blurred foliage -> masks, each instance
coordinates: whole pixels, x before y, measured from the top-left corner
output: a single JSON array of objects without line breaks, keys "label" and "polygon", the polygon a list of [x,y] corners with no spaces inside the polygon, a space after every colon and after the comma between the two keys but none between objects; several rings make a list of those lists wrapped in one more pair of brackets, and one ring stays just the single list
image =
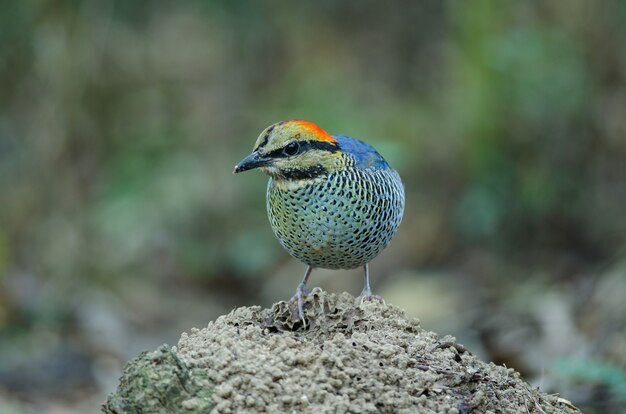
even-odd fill
[{"label": "blurred foliage", "polygon": [[[611,292],[623,298],[626,227],[626,7],[625,1],[405,2],[382,6],[372,0],[307,3],[197,0],[183,3],[160,1],[37,0],[0,2],[0,356],[0,387],[27,396],[33,390],[13,377],[37,351],[42,359],[71,344],[68,358],[93,361],[97,375],[83,382],[105,394],[119,363],[195,324],[202,324],[238,304],[268,303],[289,297],[301,275],[301,267],[280,248],[267,223],[264,197],[266,178],[257,172],[232,177],[232,166],[247,154],[260,130],[281,119],[310,118],[330,132],[351,135],[373,144],[401,173],[407,190],[407,207],[402,228],[391,247],[373,263],[375,285],[379,291],[402,292],[408,286],[444,295],[439,304],[457,303],[457,314],[431,300],[430,314],[450,314],[449,320],[426,327],[450,330],[497,362],[505,362],[532,377],[542,374],[524,345],[513,355],[501,346],[516,328],[532,329],[559,313],[540,314],[536,309],[562,309],[575,342],[601,360],[612,352],[605,345],[626,332],[626,315],[614,312],[621,300],[606,301],[595,292]],[[359,290],[360,278],[323,276],[316,278],[325,288]],[[413,307],[402,299],[386,298],[399,306]],[[518,344],[527,345],[531,337],[518,337]],[[598,397],[591,392],[581,404]]]},{"label": "blurred foliage", "polygon": [[555,362],[557,372],[567,379],[574,379],[587,382],[603,384],[607,386],[615,397],[626,403],[626,371],[617,366],[600,361],[578,360],[561,360]]}]

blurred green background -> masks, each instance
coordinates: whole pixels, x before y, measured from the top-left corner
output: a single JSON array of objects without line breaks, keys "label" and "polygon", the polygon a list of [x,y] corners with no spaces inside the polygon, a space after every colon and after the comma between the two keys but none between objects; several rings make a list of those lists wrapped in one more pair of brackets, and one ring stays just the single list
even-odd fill
[{"label": "blurred green background", "polygon": [[[113,389],[125,361],[164,342],[175,344],[181,332],[200,327],[236,306],[267,305],[292,296],[305,268],[285,253],[272,234],[265,212],[265,177],[259,171],[233,176],[232,167],[250,151],[258,134],[271,123],[296,117],[314,121],[332,134],[348,134],[373,144],[402,175],[408,195],[404,221],[393,243],[371,265],[374,291],[421,320],[424,328],[453,336],[483,358],[515,368],[533,385],[561,394],[588,413],[619,413],[626,408],[626,1],[442,1],[381,3],[372,1],[312,2],[35,0],[0,2],[0,413],[93,413]],[[362,286],[361,272],[315,271],[310,285],[358,294]]]}]

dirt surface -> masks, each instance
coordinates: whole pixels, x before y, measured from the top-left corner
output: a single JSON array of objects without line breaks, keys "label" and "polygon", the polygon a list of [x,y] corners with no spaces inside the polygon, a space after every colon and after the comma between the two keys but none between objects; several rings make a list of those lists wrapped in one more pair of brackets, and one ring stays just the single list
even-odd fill
[{"label": "dirt surface", "polygon": [[421,329],[418,320],[406,317],[400,309],[375,301],[361,302],[348,294],[334,295],[315,290],[306,300],[307,327],[298,321],[292,308],[283,301],[268,309],[253,307],[239,308],[209,324],[206,328],[183,334],[176,348],[164,346],[153,352],[143,354],[127,364],[117,392],[109,397],[103,408],[104,413],[239,412],[346,413],[580,413],[565,400],[533,389],[514,370],[480,361],[451,337],[440,338],[434,333]]}]

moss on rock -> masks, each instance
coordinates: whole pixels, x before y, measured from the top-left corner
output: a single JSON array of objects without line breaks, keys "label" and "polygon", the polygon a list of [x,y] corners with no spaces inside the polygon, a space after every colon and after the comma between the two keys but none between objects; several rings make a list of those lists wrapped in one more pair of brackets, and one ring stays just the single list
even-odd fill
[{"label": "moss on rock", "polygon": [[206,369],[190,368],[179,358],[174,350],[165,344],[153,352],[144,352],[127,364],[121,377],[117,392],[110,395],[103,407],[104,412],[110,414],[169,413],[176,413],[181,412],[194,413],[209,412],[215,405],[212,398],[214,385],[209,381]]}]

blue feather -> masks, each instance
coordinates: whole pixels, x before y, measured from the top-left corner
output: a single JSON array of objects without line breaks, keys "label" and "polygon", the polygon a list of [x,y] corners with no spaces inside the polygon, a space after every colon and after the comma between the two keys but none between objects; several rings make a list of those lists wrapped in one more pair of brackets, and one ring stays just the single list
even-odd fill
[{"label": "blue feather", "polygon": [[362,169],[368,168],[381,169],[389,168],[389,166],[382,156],[371,146],[357,139],[342,135],[337,135],[333,136],[337,141],[341,151],[352,156],[355,160],[355,167]]}]

